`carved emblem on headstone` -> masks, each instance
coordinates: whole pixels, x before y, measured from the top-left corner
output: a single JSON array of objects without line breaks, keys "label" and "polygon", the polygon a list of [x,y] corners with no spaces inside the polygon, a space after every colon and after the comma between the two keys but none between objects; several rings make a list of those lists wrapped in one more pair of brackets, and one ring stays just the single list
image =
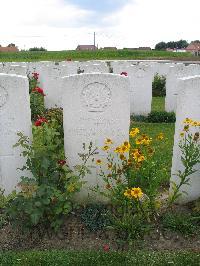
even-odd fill
[{"label": "carved emblem on headstone", "polygon": [[102,83],[95,82],[89,84],[85,87],[83,89],[81,93],[81,101],[83,106],[90,112],[101,112],[105,111],[106,108],[110,106],[111,102],[111,91],[106,85]]},{"label": "carved emblem on headstone", "polygon": [[7,91],[2,87],[0,85],[0,108],[4,106],[7,101],[8,95]]}]

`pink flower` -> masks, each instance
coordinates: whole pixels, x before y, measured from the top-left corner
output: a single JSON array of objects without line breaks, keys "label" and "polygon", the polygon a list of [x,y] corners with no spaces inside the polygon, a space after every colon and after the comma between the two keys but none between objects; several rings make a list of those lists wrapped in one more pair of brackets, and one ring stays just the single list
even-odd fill
[{"label": "pink flower", "polygon": [[106,253],[107,252],[110,250],[110,246],[108,244],[104,244],[106,245],[103,245],[103,249]]},{"label": "pink flower", "polygon": [[121,75],[128,76],[128,73],[126,72],[121,72],[120,76]]}]

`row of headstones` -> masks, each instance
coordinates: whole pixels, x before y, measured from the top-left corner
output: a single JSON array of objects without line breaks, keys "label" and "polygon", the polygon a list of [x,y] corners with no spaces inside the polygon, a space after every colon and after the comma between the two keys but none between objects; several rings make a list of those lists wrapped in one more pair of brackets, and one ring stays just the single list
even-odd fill
[{"label": "row of headstones", "polygon": [[[67,88],[62,90],[62,97],[64,116],[65,149],[70,168],[80,163],[80,159],[78,155],[82,150],[82,144],[92,142],[94,146],[102,147],[106,138],[111,138],[116,146],[129,139],[130,113],[130,83],[128,78],[124,76],[109,74],[83,74],[63,78],[63,83]],[[27,174],[15,169],[23,166],[25,162],[23,157],[20,157],[21,149],[12,147],[18,140],[17,132],[21,132],[31,139],[31,115],[29,99],[29,87],[27,77],[4,74],[0,74],[0,187],[4,188],[7,193],[11,192],[15,187],[21,176]],[[176,130],[174,142],[172,173],[171,181],[179,182],[178,177],[173,175],[178,171],[182,169],[180,150],[178,146],[179,135],[182,128],[182,121],[187,117],[198,120],[200,120],[200,76],[196,76],[179,79],[179,92],[177,104],[177,113]],[[200,196],[200,192],[199,165],[198,170],[191,179],[191,186],[185,186],[183,190],[188,191],[187,195],[183,194],[182,202],[194,200]],[[98,168],[93,168],[92,175],[88,175],[86,178],[88,186],[93,186],[97,184],[102,185],[102,181],[98,175]],[[87,194],[89,190],[85,187],[79,195],[81,200],[88,198]],[[104,158],[105,155],[100,151],[98,158]]]},{"label": "row of headstones", "polygon": [[152,94],[152,83],[156,73],[166,76],[166,86],[165,109],[168,112],[176,112],[176,99],[178,92],[178,79],[187,76],[200,75],[200,64],[192,64],[186,65],[182,63],[169,63],[147,62],[125,61],[115,61],[107,62],[103,61],[73,62],[61,62],[57,63],[53,62],[43,62],[29,63],[20,63],[16,64],[12,63],[2,63],[0,66],[0,73],[15,74],[25,76],[29,73],[36,72],[40,74],[40,85],[44,90],[46,95],[45,100],[45,104],[46,108],[58,107],[62,107],[61,102],[62,97],[61,92],[64,87],[62,77],[76,74],[87,73],[107,73],[112,72],[115,74],[119,74],[122,72],[127,72],[130,82],[130,115],[147,115],[151,112]]}]

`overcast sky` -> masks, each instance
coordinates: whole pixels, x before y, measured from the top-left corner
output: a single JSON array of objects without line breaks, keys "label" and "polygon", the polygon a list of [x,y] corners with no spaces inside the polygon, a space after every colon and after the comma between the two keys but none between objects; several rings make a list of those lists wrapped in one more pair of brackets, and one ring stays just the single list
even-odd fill
[{"label": "overcast sky", "polygon": [[128,47],[150,46],[154,48],[155,44],[161,41],[165,41],[185,39],[188,41],[200,39],[199,19],[200,5],[200,0],[99,0],[0,0],[0,45],[7,46],[10,42],[14,43],[21,49],[27,49],[31,47],[39,47],[43,46],[49,50],[60,50],[75,49],[78,44],[93,44],[93,32],[96,31],[96,42],[99,47],[110,46],[115,46],[119,48]]}]

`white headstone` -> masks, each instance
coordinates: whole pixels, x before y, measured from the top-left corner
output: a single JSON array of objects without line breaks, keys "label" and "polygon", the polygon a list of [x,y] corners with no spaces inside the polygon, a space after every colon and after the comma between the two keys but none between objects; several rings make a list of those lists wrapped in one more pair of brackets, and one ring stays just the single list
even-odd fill
[{"label": "white headstone", "polygon": [[148,65],[137,65],[135,66],[130,66],[128,72],[128,76],[130,80],[131,88],[131,114],[134,115],[142,115],[146,116],[151,112],[152,92],[152,84],[154,75],[153,74],[152,67]]},{"label": "white headstone", "polygon": [[41,68],[39,77],[40,87],[43,89],[46,96],[44,97],[45,105],[46,108],[50,108],[61,107],[62,89],[62,83],[61,85],[62,80],[61,77],[68,75],[68,68],[66,67],[54,66],[46,66]]},{"label": "white headstone", "polygon": [[[82,162],[77,154],[83,152],[83,142],[87,147],[92,140],[92,142],[94,147],[102,147],[106,138],[111,138],[113,141],[115,146],[120,145],[125,141],[129,139],[130,113],[129,79],[123,76],[111,74],[81,74],[63,78],[63,83],[66,88],[63,88],[63,105],[65,151],[70,167],[72,167]],[[103,184],[102,178],[97,175],[98,169],[92,170],[92,175],[87,175],[85,180],[88,181],[85,187],[77,197],[81,200],[87,200],[88,194],[92,195],[93,193],[87,188]],[[105,154],[100,149],[100,153],[96,158],[104,158]]]},{"label": "white headstone", "polygon": [[20,178],[24,173],[16,169],[25,166],[25,159],[20,156],[21,150],[20,148],[12,148],[19,138],[16,133],[20,132],[29,137],[31,136],[31,116],[29,94],[29,86],[27,77],[19,76],[16,75],[0,74],[0,187],[5,189],[6,194],[10,193],[14,189]]},{"label": "white headstone", "polygon": [[[177,100],[176,123],[174,141],[173,155],[171,175],[171,180],[177,184],[181,183],[180,182],[180,178],[176,175],[178,171],[184,169],[183,165],[181,161],[181,151],[179,147],[180,136],[181,130],[182,132],[184,126],[183,121],[187,118],[194,119],[192,120],[200,121],[200,76],[194,76],[192,77],[188,77],[179,79],[179,92]],[[178,201],[180,203],[184,203],[192,201],[200,197],[200,166],[199,164],[194,167],[197,169],[197,172],[189,176],[190,180],[190,185],[185,185],[181,187],[181,191],[187,192],[187,194],[183,193],[181,197]],[[196,128],[195,132],[198,130]],[[172,190],[172,187],[169,189]]]},{"label": "white headstone", "polygon": [[182,64],[178,64],[170,68],[169,71],[166,77],[166,89],[165,106],[165,110],[168,112],[176,112],[176,105],[178,90],[178,79],[181,78],[189,76],[199,75],[200,74],[199,67],[193,64],[186,66]]}]

